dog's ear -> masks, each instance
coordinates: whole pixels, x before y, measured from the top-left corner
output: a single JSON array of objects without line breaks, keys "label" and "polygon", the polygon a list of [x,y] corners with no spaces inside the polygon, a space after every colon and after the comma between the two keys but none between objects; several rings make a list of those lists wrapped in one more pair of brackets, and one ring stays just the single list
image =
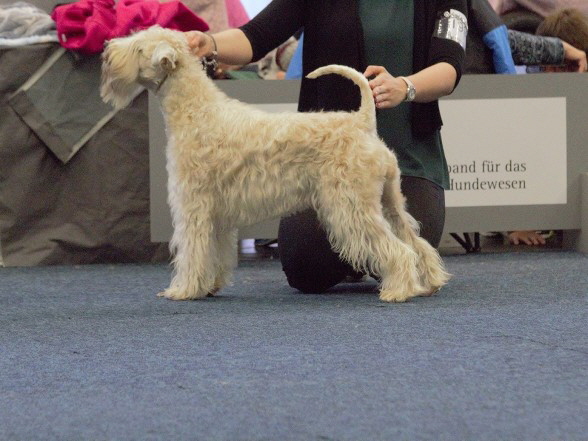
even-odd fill
[{"label": "dog's ear", "polygon": [[160,66],[164,71],[169,72],[173,71],[176,67],[177,55],[176,51],[169,43],[165,42],[160,42],[155,49],[152,55],[151,61],[153,66]]}]

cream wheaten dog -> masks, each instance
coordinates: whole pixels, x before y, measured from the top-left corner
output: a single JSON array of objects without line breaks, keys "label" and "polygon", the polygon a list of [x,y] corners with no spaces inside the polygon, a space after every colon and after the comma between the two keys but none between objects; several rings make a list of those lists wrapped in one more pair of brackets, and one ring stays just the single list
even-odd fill
[{"label": "cream wheaten dog", "polygon": [[311,73],[310,79],[327,74],[339,74],[356,83],[361,92],[361,107],[357,112],[267,113],[228,97],[206,76],[200,60],[191,54],[184,34],[175,31],[154,27],[129,36],[111,40],[104,50],[101,92],[102,99],[118,108],[126,107],[140,84],[157,94],[164,115],[168,140],[166,151],[169,177],[168,187],[174,230],[170,246],[174,256],[174,271],[170,286],[161,295],[173,300],[196,299],[211,295],[226,285],[237,262],[237,228],[268,218],[285,215],[310,207],[316,210],[334,249],[357,270],[377,275],[381,281],[380,299],[389,302],[402,302],[414,296],[431,294],[445,284],[449,277],[436,250],[419,236],[416,222],[405,210],[404,199],[400,191],[400,173],[395,156],[377,136],[374,104],[371,90],[365,77],[351,68],[335,65],[323,67]]}]

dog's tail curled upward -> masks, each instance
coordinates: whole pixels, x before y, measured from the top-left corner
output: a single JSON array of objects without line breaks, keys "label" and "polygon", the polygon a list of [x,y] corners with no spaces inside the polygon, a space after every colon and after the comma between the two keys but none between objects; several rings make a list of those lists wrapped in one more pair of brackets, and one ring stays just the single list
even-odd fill
[{"label": "dog's tail curled upward", "polygon": [[337,74],[349,79],[355,83],[359,87],[361,96],[361,102],[360,107],[357,113],[362,117],[369,129],[376,131],[376,125],[375,104],[372,91],[369,85],[367,78],[362,74],[356,70],[347,66],[333,64],[321,67],[308,74],[306,78],[314,79],[327,74]]}]

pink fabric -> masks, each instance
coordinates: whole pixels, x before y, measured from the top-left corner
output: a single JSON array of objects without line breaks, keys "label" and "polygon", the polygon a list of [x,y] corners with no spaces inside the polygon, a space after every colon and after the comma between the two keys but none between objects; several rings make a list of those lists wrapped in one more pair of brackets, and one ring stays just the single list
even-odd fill
[{"label": "pink fabric", "polygon": [[60,43],[65,48],[91,54],[103,51],[104,42],[112,38],[128,35],[134,31],[144,29],[157,24],[163,27],[182,31],[195,30],[207,31],[209,28],[206,22],[179,1],[172,1],[165,3],[160,3],[156,0],[121,0],[117,3],[113,0],[80,0],[74,3],[57,6],[53,11],[51,16],[56,23],[57,31]]},{"label": "pink fabric", "polygon": [[194,12],[207,21],[211,32],[215,33],[229,28],[225,0],[183,0],[186,5]]},{"label": "pink fabric", "polygon": [[229,27],[236,28],[234,27],[239,27],[247,23],[250,19],[247,13],[240,0],[226,0],[226,5],[228,20]]}]

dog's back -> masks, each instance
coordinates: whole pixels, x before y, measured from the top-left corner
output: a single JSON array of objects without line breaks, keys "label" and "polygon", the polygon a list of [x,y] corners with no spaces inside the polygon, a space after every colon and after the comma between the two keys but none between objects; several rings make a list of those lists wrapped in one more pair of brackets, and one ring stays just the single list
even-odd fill
[{"label": "dog's back", "polygon": [[361,102],[360,107],[357,113],[365,122],[368,130],[376,131],[376,124],[375,105],[372,91],[369,85],[367,78],[362,74],[356,70],[347,66],[334,64],[321,67],[308,74],[306,78],[315,79],[321,76],[331,74],[337,74],[349,79],[355,83],[359,87],[361,96]]}]

